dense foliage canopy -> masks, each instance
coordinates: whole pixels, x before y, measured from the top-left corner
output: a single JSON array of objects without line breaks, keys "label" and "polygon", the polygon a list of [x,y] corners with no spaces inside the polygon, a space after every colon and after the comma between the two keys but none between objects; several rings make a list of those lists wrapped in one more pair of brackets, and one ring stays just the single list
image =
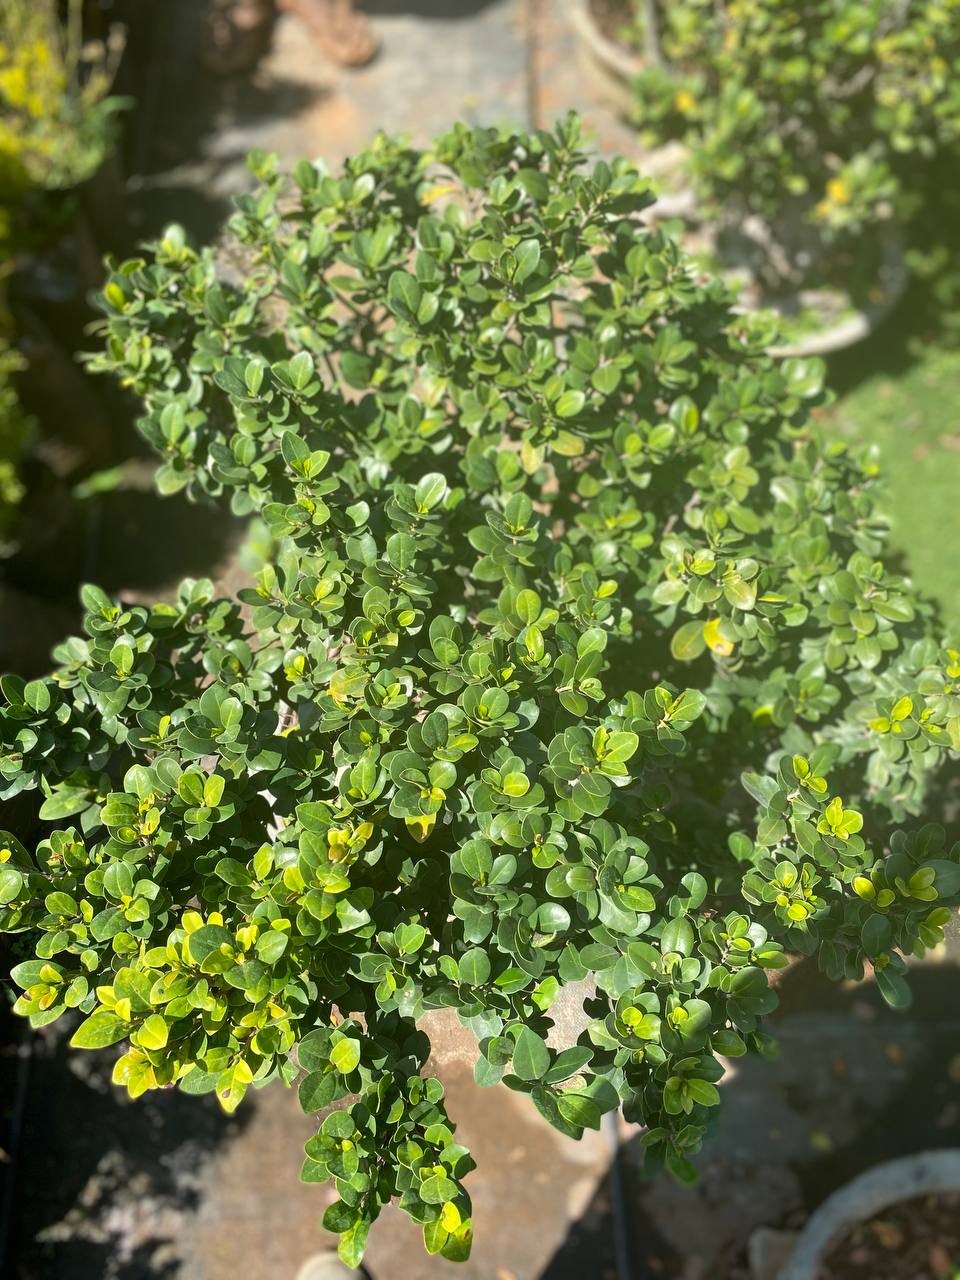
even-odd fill
[{"label": "dense foliage canopy", "polygon": [[[453,129],[425,153],[381,135],[337,175],[303,162],[289,183],[268,156],[253,157],[258,189],[238,202],[229,251],[195,251],[175,227],[142,259],[114,267],[103,294],[105,352],[93,359],[143,398],[142,432],[161,455],[160,489],[218,498],[266,522],[274,552],[252,586],[224,599],[209,581],[185,581],[174,601],[145,608],[84,587],[85,635],[60,645],[51,678],[2,680],[2,796],[37,790],[46,834],[36,847],[1,832],[0,928],[38,936],[37,959],[18,965],[19,1007],[38,1026],[79,1008],[78,1047],[128,1042],[114,1075],[133,1094],[172,1083],[235,1108],[250,1084],[296,1079],[308,1112],[336,1103],[307,1147],[306,1180],[335,1178],[339,1198],[324,1219],[355,1261],[382,1203],[393,1197],[422,1227],[427,1248],[458,1259],[470,1250],[470,1203],[461,1178],[472,1167],[427,1066],[423,1014],[452,1007],[477,1040],[476,1081],[525,1091],[549,1121],[574,1138],[617,1106],[644,1128],[650,1158],[689,1178],[727,1057],[769,1048],[762,1021],[777,1003],[766,977],[794,952],[814,955],[832,978],[861,977],[869,960],[889,1001],[907,1001],[904,955],[936,944],[960,890],[960,856],[937,826],[891,835],[891,825],[920,811],[934,767],[960,740],[960,656],[932,639],[930,611],[884,563],[875,466],[817,429],[821,365],[768,358],[771,322],[736,315],[721,284],[700,279],[672,238],[643,226],[650,186],[626,161],[586,163],[572,117],[549,134]],[[586,1007],[577,1043],[547,1043],[553,1004],[566,987]]]}]

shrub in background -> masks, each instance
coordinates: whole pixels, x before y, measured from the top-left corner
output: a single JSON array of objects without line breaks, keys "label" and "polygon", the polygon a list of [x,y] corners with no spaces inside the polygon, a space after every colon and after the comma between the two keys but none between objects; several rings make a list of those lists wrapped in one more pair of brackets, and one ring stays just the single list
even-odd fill
[{"label": "shrub in background", "polygon": [[109,94],[122,44],[117,34],[106,47],[99,42],[82,42],[82,0],[67,0],[65,24],[61,24],[57,0],[5,0],[0,17],[0,252],[5,253],[22,242],[36,240],[39,222],[45,224],[56,215],[42,194],[76,187],[97,171],[113,145],[116,113],[124,103]]},{"label": "shrub in background", "polygon": [[[324,1218],[354,1262],[383,1203],[397,1197],[433,1252],[464,1258],[473,1232],[463,1178],[472,1166],[426,1066],[425,1012],[452,1007],[477,1040],[476,1082],[507,1083],[574,1139],[616,1106],[644,1129],[650,1159],[689,1179],[727,1056],[769,1050],[763,1019],[777,1004],[766,977],[794,952],[815,956],[834,979],[862,977],[869,962],[893,1005],[908,1001],[904,957],[936,944],[960,890],[960,849],[948,850],[940,827],[889,835],[891,823],[919,810],[932,768],[960,739],[960,658],[932,640],[929,611],[883,562],[874,465],[818,432],[821,365],[766,357],[770,321],[734,315],[722,285],[700,279],[672,239],[641,224],[649,186],[624,160],[586,164],[573,117],[548,134],[453,129],[425,153],[382,135],[336,175],[302,162],[290,184],[267,155],[252,158],[260,186],[237,203],[232,274],[172,228],[146,258],[114,267],[103,294],[105,351],[93,360],[143,397],[142,431],[161,456],[160,490],[228,498],[233,511],[262,516],[276,543],[272,560],[236,601],[188,580],[172,604],[127,605],[84,587],[85,635],[62,644],[50,679],[1,681],[4,797],[35,788],[49,832],[34,849],[4,832],[0,927],[37,934],[37,960],[16,967],[20,1010],[39,1027],[75,1007],[85,1015],[72,1040],[80,1048],[127,1042],[114,1076],[134,1095],[170,1083],[235,1108],[250,1085],[296,1080],[305,1110],[330,1109],[306,1148],[305,1180],[336,1179],[338,1198]],[[552,1004],[572,985],[590,1024],[575,1044],[547,1044]]]},{"label": "shrub in background", "polygon": [[24,493],[18,469],[33,423],[21,407],[12,377],[26,366],[23,357],[9,342],[15,335],[13,322],[7,313],[3,279],[15,269],[19,252],[44,245],[55,232],[62,231],[76,211],[73,202],[62,194],[92,176],[102,163],[114,141],[114,120],[122,100],[108,96],[120,50],[116,40],[109,46],[82,40],[82,0],[69,0],[63,25],[56,0],[5,0],[0,11],[0,554],[12,547],[17,508]]},{"label": "shrub in background", "polygon": [[956,162],[960,117],[957,68],[960,57],[960,6],[953,0],[868,0],[807,0],[787,5],[775,0],[672,0],[655,8],[662,63],[652,62],[637,81],[637,121],[655,140],[682,139],[690,147],[690,164],[701,196],[711,213],[734,222],[751,213],[795,239],[801,238],[791,222],[807,220],[827,240],[849,245],[877,223],[911,217]]}]

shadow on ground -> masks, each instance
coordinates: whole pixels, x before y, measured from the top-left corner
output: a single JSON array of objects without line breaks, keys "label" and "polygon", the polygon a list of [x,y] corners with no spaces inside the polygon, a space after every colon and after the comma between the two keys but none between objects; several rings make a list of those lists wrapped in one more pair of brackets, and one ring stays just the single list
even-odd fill
[{"label": "shadow on ground", "polygon": [[272,124],[295,116],[320,96],[317,88],[291,79],[246,72],[221,76],[204,69],[200,57],[210,0],[168,0],[163,5],[127,0],[120,7],[128,28],[128,48],[118,89],[136,97],[136,108],[125,135],[124,166],[129,176],[132,233],[137,240],[155,235],[170,221],[182,223],[198,240],[216,236],[230,207],[230,196],[245,184],[244,171],[252,131],[268,135]]},{"label": "shadow on ground", "polygon": [[178,1223],[199,1206],[207,1166],[214,1153],[239,1135],[247,1121],[243,1112],[230,1119],[208,1098],[192,1098],[177,1091],[158,1091],[131,1103],[109,1082],[113,1053],[77,1053],[66,1048],[66,1034],[36,1037],[22,1137],[22,1157],[16,1189],[11,1276],[21,1280],[162,1280],[182,1275]]},{"label": "shadow on ground", "polygon": [[29,527],[36,531],[25,538],[22,552],[5,564],[0,593],[0,668],[33,677],[49,671],[52,647],[80,628],[79,585],[93,580],[111,594],[150,602],[173,595],[178,581],[185,577],[217,577],[241,542],[245,523],[231,516],[224,507],[194,503],[182,496],[162,497],[140,483],[134,488],[119,488],[80,502],[66,501],[60,486],[30,493]]},{"label": "shadow on ground", "polygon": [[423,18],[456,21],[472,17],[488,7],[494,0],[362,0],[361,9],[373,17],[386,15],[407,14]]}]

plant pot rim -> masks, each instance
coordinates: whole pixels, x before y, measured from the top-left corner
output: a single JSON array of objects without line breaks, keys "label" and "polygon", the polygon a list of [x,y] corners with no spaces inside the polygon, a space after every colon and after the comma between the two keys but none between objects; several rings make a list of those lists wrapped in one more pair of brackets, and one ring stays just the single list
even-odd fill
[{"label": "plant pot rim", "polygon": [[927,1194],[960,1191],[960,1148],[924,1152],[886,1162],[860,1175],[828,1197],[809,1219],[796,1240],[792,1254],[780,1276],[780,1280],[818,1280],[819,1269],[829,1249],[842,1234],[893,1205]]},{"label": "plant pot rim", "polygon": [[[829,321],[805,334],[770,347],[769,354],[779,358],[824,356],[850,347],[870,336],[898,305],[907,289],[909,276],[901,230],[895,222],[878,223],[876,233],[882,247],[882,258],[878,271],[878,281],[883,283],[883,296],[879,300],[851,306],[852,313],[833,321]],[[692,185],[686,184],[675,191],[659,196],[649,211],[657,222],[680,217],[695,222],[700,220],[697,197]],[[763,308],[740,305],[734,309],[746,313]],[[826,288],[807,292],[827,292]],[[776,305],[767,309],[777,310]]]},{"label": "plant pot rim", "polygon": [[569,16],[574,29],[589,47],[594,57],[619,78],[630,79],[639,74],[644,65],[642,58],[606,36],[599,28],[591,13],[589,0],[569,0]]},{"label": "plant pot rim", "polygon": [[775,357],[801,357],[824,356],[850,347],[871,336],[902,300],[908,286],[909,278],[902,237],[897,227],[890,227],[882,231],[883,256],[878,275],[884,285],[882,298],[875,302],[868,301],[855,308],[853,313],[832,323],[828,323],[795,340],[772,346],[768,352]]}]

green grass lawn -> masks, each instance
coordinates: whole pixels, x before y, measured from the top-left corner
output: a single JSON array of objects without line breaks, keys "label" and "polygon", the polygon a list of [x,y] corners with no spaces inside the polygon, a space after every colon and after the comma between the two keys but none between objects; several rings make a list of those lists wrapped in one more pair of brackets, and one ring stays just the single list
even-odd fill
[{"label": "green grass lawn", "polygon": [[829,380],[840,395],[825,419],[837,432],[852,440],[877,444],[888,491],[887,509],[892,518],[894,551],[901,554],[917,587],[940,604],[947,633],[960,640],[960,351],[921,346],[915,339],[907,351],[906,328],[895,315],[880,335],[832,361]]}]

